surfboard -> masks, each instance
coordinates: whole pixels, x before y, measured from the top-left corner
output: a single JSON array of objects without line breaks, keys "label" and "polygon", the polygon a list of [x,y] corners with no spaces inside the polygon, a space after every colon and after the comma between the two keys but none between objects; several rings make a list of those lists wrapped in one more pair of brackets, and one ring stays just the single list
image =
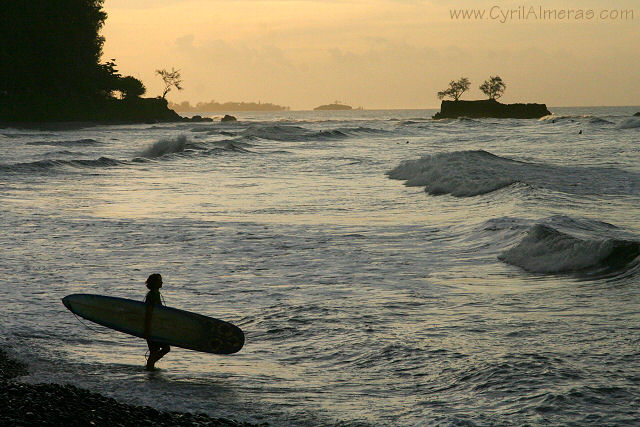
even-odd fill
[{"label": "surfboard", "polygon": [[[152,314],[149,339],[156,342],[202,352],[218,354],[231,354],[239,351],[244,346],[244,334],[242,330],[233,324],[217,319],[188,311],[160,305],[155,305]],[[79,316],[106,327],[138,337],[143,338],[146,307],[144,302],[123,298],[89,294],[72,294],[61,299],[67,309]]]}]

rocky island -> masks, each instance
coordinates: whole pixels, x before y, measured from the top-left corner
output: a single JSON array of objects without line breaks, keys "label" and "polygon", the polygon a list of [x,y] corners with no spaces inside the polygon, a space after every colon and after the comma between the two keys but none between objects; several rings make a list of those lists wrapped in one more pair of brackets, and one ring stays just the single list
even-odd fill
[{"label": "rocky island", "polygon": [[544,104],[525,104],[521,103],[511,104],[503,104],[497,101],[504,93],[507,86],[500,76],[495,75],[484,81],[479,87],[480,91],[486,95],[489,99],[469,101],[461,101],[460,96],[469,89],[471,84],[469,78],[463,77],[456,81],[451,81],[448,88],[437,93],[439,100],[449,97],[454,100],[443,100],[441,104],[441,111],[433,115],[434,119],[465,117],[474,118],[508,118],[527,119],[544,117],[551,114]]},{"label": "rocky island", "polygon": [[352,110],[352,107],[347,105],[341,104],[337,101],[331,104],[322,105],[315,108],[314,107],[314,111],[333,110]]},{"label": "rocky island", "polygon": [[460,100],[455,101],[444,100],[441,104],[441,110],[432,117],[435,119],[464,117],[475,118],[509,118],[528,119],[544,117],[552,113],[547,109],[546,104],[528,103],[503,104],[493,99],[487,100],[462,101]]}]

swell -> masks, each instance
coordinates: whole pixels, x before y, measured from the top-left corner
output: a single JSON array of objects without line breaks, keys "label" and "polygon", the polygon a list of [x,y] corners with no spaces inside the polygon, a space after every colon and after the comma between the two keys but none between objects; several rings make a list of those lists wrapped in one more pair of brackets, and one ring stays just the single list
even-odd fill
[{"label": "swell", "polygon": [[352,136],[386,133],[384,130],[361,126],[355,127],[341,127],[332,129],[316,130],[294,125],[256,125],[245,129],[242,134],[247,137],[259,138],[266,140],[280,141],[284,142],[297,141],[338,140],[348,138]]},{"label": "swell", "polygon": [[27,142],[26,145],[34,145],[39,146],[43,145],[50,146],[58,146],[69,147],[80,146],[78,147],[87,146],[93,146],[102,145],[102,143],[93,139],[87,138],[85,139],[73,140],[51,141],[37,141]]},{"label": "swell", "polygon": [[85,168],[87,169],[112,167],[127,164],[127,162],[106,157],[101,157],[97,159],[84,159],[64,160],[58,159],[44,160],[32,162],[27,162],[4,165],[0,165],[0,170],[11,172],[28,172],[47,171],[56,168]]}]

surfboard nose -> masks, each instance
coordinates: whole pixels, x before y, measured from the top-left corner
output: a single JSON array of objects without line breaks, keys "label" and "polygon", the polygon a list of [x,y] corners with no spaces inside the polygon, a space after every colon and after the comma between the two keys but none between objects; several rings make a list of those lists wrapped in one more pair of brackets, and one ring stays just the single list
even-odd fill
[{"label": "surfboard nose", "polygon": [[68,299],[68,296],[65,297],[61,299],[65,307],[71,311],[71,307],[70,303]]}]

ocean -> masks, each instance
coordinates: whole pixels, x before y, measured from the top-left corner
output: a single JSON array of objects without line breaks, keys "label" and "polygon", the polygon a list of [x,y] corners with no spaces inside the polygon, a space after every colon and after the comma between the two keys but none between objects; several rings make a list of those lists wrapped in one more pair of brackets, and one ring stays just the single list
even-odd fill
[{"label": "ocean", "polygon": [[[30,375],[22,381],[69,383],[130,403],[282,426],[455,425],[625,425],[640,424],[640,117],[631,117],[640,107],[550,108],[555,115],[539,120],[477,119],[431,120],[434,110],[238,113],[238,122],[100,126],[66,131],[0,129],[0,291],[2,347],[29,364]],[[174,348],[151,374],[144,370],[146,342],[76,318],[59,301],[65,295],[84,292],[144,300],[146,276],[162,273],[165,304],[229,321],[245,330],[246,345],[237,355],[219,356]]]}]

